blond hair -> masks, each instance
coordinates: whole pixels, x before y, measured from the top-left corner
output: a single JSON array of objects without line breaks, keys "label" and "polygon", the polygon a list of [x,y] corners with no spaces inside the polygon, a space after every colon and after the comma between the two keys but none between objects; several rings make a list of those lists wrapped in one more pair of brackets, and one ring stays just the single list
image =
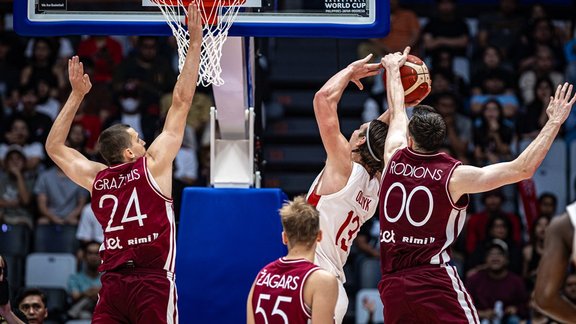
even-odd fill
[{"label": "blond hair", "polygon": [[317,238],[319,230],[319,213],[315,207],[306,202],[305,196],[296,196],[293,201],[287,201],[280,210],[280,214],[283,228],[289,243],[289,246],[293,246],[297,244],[304,244],[311,247],[315,242]]}]

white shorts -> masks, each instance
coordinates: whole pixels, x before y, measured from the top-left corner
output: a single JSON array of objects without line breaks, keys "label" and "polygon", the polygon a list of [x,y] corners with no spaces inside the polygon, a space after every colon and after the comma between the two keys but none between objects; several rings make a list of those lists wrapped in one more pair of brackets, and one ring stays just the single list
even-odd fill
[{"label": "white shorts", "polygon": [[338,282],[339,290],[338,294],[338,298],[335,309],[335,324],[341,324],[346,314],[349,302],[347,295],[342,282],[339,279]]}]

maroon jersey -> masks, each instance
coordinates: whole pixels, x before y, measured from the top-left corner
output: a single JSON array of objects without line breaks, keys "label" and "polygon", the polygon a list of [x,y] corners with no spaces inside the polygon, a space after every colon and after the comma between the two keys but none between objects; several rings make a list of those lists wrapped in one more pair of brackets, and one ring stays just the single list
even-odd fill
[{"label": "maroon jersey", "polygon": [[454,242],[464,226],[468,201],[468,195],[463,196],[458,202],[453,202],[449,194],[448,183],[454,169],[462,163],[443,153],[429,154],[416,153],[407,147],[396,152],[389,162],[383,175],[382,186],[380,193],[380,235],[381,265],[383,274],[409,268],[429,264],[446,264],[450,259],[449,246]]},{"label": "maroon jersey", "polygon": [[256,324],[264,323],[271,324],[282,324],[286,323],[295,324],[306,324],[311,317],[311,310],[305,305],[303,295],[305,282],[309,275],[320,268],[311,262],[305,259],[287,260],[289,259],[281,258],[264,267],[259,273],[256,278],[252,298],[252,307]]},{"label": "maroon jersey", "polygon": [[99,268],[101,272],[115,269],[130,260],[138,267],[145,268],[162,269],[174,273],[175,247],[175,227],[172,200],[162,195],[146,167],[146,158],[142,157],[132,163],[126,163],[110,167],[99,172],[93,182],[91,205],[97,219],[103,228],[104,236],[103,250],[101,252],[103,262]]}]

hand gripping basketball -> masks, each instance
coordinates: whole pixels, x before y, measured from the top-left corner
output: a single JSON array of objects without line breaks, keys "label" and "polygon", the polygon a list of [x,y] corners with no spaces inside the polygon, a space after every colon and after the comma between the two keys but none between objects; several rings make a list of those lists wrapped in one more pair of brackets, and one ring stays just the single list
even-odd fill
[{"label": "hand gripping basketball", "polygon": [[[405,106],[414,106],[421,102],[431,91],[431,78],[426,64],[419,58],[413,55],[407,54],[406,61],[400,68],[400,76],[405,96]],[[386,73],[383,73],[383,81],[386,85]]]}]

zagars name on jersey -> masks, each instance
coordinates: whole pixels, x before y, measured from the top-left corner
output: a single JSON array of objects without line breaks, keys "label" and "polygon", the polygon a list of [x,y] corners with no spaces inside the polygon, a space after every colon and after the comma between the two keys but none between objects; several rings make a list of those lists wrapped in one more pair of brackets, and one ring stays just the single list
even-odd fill
[{"label": "zagars name on jersey", "polygon": [[136,180],[140,179],[139,169],[133,169],[130,173],[124,174],[120,174],[110,179],[104,178],[106,179],[100,179],[94,182],[94,188],[97,190],[104,190],[117,189],[130,182]]},{"label": "zagars name on jersey", "polygon": [[277,288],[294,290],[298,290],[298,281],[300,277],[299,276],[281,275],[267,273],[264,269],[256,283],[256,285],[261,286],[266,286],[272,288]]}]

